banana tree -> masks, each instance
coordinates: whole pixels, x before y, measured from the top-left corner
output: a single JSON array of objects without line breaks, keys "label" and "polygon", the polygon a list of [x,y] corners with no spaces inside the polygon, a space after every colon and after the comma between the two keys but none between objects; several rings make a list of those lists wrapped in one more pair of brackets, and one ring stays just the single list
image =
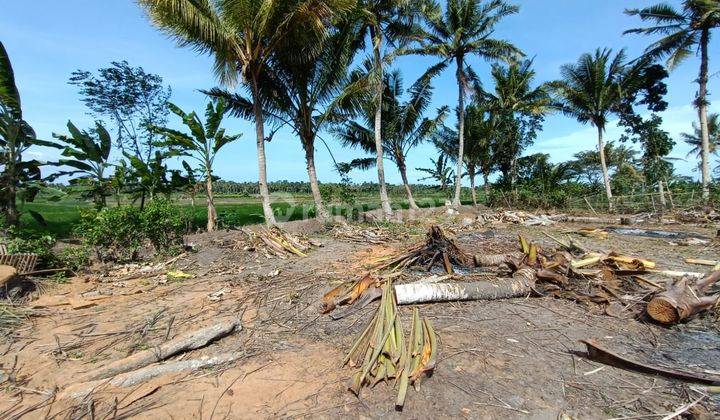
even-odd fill
[{"label": "banana tree", "polygon": [[[24,160],[23,155],[30,147],[35,146],[57,147],[54,143],[37,139],[34,129],[23,119],[20,96],[15,81],[13,69],[4,45],[0,41],[0,169],[0,208],[5,218],[5,226],[13,226],[19,224],[20,216],[17,206],[18,197],[31,202],[40,189],[41,174],[40,169],[41,163],[36,160]],[[37,214],[30,212],[34,217],[38,218]]]},{"label": "banana tree", "polygon": [[433,167],[428,168],[416,168],[416,170],[427,174],[428,176],[419,179],[419,181],[430,180],[436,180],[440,185],[440,190],[444,192],[448,192],[448,186],[452,184],[454,176],[454,171],[450,163],[451,159],[441,152],[437,159],[430,158]]},{"label": "banana tree", "polygon": [[106,177],[106,170],[113,165],[108,161],[111,149],[111,137],[102,124],[96,123],[95,128],[89,131],[78,129],[72,122],[68,121],[67,126],[70,136],[56,134],[52,135],[59,141],[58,145],[64,148],[61,153],[63,157],[53,164],[60,166],[70,167],[71,169],[58,172],[46,178],[51,181],[63,176],[81,175],[70,180],[71,184],[84,194],[91,196],[96,207],[100,208],[106,206],[106,197],[112,194],[108,177]]},{"label": "banana tree", "polygon": [[211,232],[215,230],[217,225],[217,215],[215,207],[212,184],[213,180],[212,168],[216,157],[222,147],[239,139],[241,135],[226,135],[225,129],[220,127],[223,118],[228,111],[225,100],[221,99],[214,104],[211,102],[207,104],[205,114],[205,124],[201,121],[196,112],[186,113],[177,106],[171,103],[167,104],[172,113],[180,117],[183,123],[189,129],[190,134],[165,127],[154,127],[155,131],[165,139],[157,143],[157,147],[167,148],[172,155],[189,157],[199,164],[204,177],[207,198],[208,214],[207,230]]}]

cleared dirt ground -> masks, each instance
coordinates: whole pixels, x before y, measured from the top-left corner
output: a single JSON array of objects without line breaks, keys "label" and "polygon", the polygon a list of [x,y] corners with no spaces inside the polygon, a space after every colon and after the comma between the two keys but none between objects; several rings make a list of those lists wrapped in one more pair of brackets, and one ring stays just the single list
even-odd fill
[{"label": "cleared dirt ground", "polygon": [[[699,372],[720,372],[720,328],[717,312],[669,329],[637,319],[609,317],[601,306],[544,297],[419,305],[421,313],[432,321],[439,336],[439,361],[431,378],[425,378],[418,392],[410,390],[403,413],[394,409],[396,391],[382,382],[358,398],[346,390],[352,369],[340,365],[350,346],[372,316],[376,303],[337,321],[319,313],[321,296],[340,282],[355,279],[364,274],[364,265],[374,256],[393,252],[423,240],[425,228],[434,223],[457,229],[458,243],[470,253],[500,253],[516,250],[518,233],[549,248],[556,246],[543,232],[558,236],[584,226],[601,227],[596,224],[561,223],[531,227],[508,223],[466,226],[476,211],[465,208],[460,215],[448,216],[441,212],[425,212],[421,219],[393,229],[394,241],[379,245],[359,244],[334,238],[318,224],[307,222],[287,226],[323,244],[304,258],[268,258],[230,245],[240,232],[221,232],[188,238],[197,248],[156,271],[137,275],[137,270],[112,268],[71,278],[69,283],[46,287],[29,305],[35,312],[12,339],[0,349],[5,380],[0,412],[4,418],[95,418],[130,417],[145,418],[372,417],[437,418],[661,418],[687,403],[704,397],[690,412],[708,418],[720,417],[720,398],[703,387],[611,367],[588,360],[580,354],[586,348],[579,340],[595,337],[606,346],[643,361]],[[62,393],[84,373],[140,350],[150,349],[182,333],[228,318],[241,319],[242,329],[203,348],[173,358],[192,359],[224,353],[236,353],[239,359],[229,365],[183,374],[166,375],[130,388],[97,387],[86,399],[68,398]],[[701,271],[708,268],[683,263],[686,257],[718,259],[718,243],[684,246],[672,244],[666,239],[611,234],[607,240],[582,238],[583,245],[595,250],[613,250],[654,260],[665,270]],[[689,231],[715,238],[717,226],[655,225],[657,229]],[[175,279],[165,277],[167,270],[180,270],[193,278]],[[402,306],[401,315],[409,320],[412,308]],[[409,271],[406,281],[420,276]]]}]

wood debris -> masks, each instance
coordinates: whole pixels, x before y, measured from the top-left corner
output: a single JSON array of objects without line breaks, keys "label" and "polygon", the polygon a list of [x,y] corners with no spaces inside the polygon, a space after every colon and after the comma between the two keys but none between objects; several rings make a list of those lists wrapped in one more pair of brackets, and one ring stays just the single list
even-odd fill
[{"label": "wood debris", "polygon": [[415,266],[419,266],[428,271],[432,270],[434,266],[439,265],[449,274],[455,273],[454,267],[459,267],[472,268],[474,265],[474,259],[457,245],[452,237],[448,236],[444,230],[436,225],[432,225],[427,233],[425,242],[410,248],[398,254],[384,257],[376,260],[374,270],[388,270],[392,272]]},{"label": "wood debris", "polygon": [[81,380],[84,381],[90,381],[108,378],[127,372],[141,368],[150,364],[164,360],[176,354],[203,347],[212,341],[230,334],[237,329],[241,328],[240,323],[236,320],[226,320],[182,335],[151,349],[141,351],[126,358],[109,363],[102,367],[86,374]]},{"label": "wood debris", "polygon": [[595,361],[617,367],[674,379],[711,385],[720,385],[720,376],[688,372],[642,363],[620,355],[604,347],[596,340],[596,339],[580,340],[587,348],[587,357]]},{"label": "wood debris", "polygon": [[331,235],[335,238],[357,243],[366,243],[379,245],[389,242],[393,239],[388,229],[378,227],[366,228],[345,223],[334,225]]},{"label": "wood debris", "polygon": [[502,211],[502,212],[483,214],[477,217],[486,224],[508,223],[517,224],[521,224],[525,226],[547,226],[555,224],[555,221],[550,217],[546,215],[537,215],[522,211]]},{"label": "wood debris", "polygon": [[308,251],[322,245],[312,241],[304,235],[293,234],[284,230],[277,226],[260,228],[257,232],[247,229],[241,229],[243,236],[241,239],[235,239],[215,244],[222,247],[229,247],[235,250],[241,250],[260,253],[268,258],[274,257],[284,259],[294,256],[306,257]]}]

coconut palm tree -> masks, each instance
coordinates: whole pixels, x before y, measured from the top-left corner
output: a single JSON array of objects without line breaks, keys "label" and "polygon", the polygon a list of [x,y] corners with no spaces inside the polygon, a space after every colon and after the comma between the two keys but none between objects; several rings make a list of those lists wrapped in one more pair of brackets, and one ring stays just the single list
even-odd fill
[{"label": "coconut palm tree", "polygon": [[[712,113],[708,115],[707,124],[709,143],[709,153],[716,156],[719,154],[720,140],[720,114],[716,113]],[[703,151],[702,131],[700,127],[698,127],[697,123],[692,123],[693,133],[681,133],[682,140],[692,147],[691,151],[687,154],[687,158],[693,155],[701,156]]]},{"label": "coconut palm tree", "polygon": [[382,210],[385,218],[389,219],[392,213],[386,185],[383,161],[384,156],[382,136],[382,104],[384,93],[384,67],[393,57],[386,45],[403,46],[408,41],[416,37],[421,32],[415,21],[433,5],[427,0],[416,1],[410,0],[358,0],[356,10],[352,15],[357,26],[356,32],[362,42],[366,38],[370,41],[372,50],[372,68],[370,80],[374,88],[375,112],[373,121],[374,129],[375,153]]},{"label": "coconut palm tree", "polygon": [[[496,132],[495,121],[487,111],[486,104],[473,103],[466,108],[465,115],[465,150],[463,155],[465,168],[465,174],[469,180],[473,205],[478,206],[475,180],[476,176],[482,174],[484,183],[483,187],[486,199],[489,197],[489,177],[495,166],[495,157],[492,150],[493,138]],[[445,155],[453,160],[457,158],[458,137],[457,131],[446,127],[439,135],[439,144]]]},{"label": "coconut palm tree", "polygon": [[[305,153],[306,165],[312,194],[314,200],[316,217],[324,220],[328,218],[329,214],[323,202],[318,181],[315,163],[315,145],[320,133],[331,123],[340,118],[340,108],[353,100],[342,96],[341,92],[347,81],[347,72],[356,51],[352,33],[346,25],[340,25],[324,43],[323,50],[309,58],[299,61],[281,51],[272,57],[272,68],[262,74],[259,82],[260,94],[263,98],[266,119],[275,123],[276,127],[289,126],[300,139]],[[237,93],[230,92],[219,88],[215,88],[205,93],[213,97],[221,98],[227,102],[233,115],[253,119],[252,101]],[[289,48],[303,48],[299,44]]]},{"label": "coconut palm tree", "polygon": [[[431,137],[443,123],[448,111],[447,107],[443,107],[438,110],[436,117],[423,119],[423,115],[429,106],[433,91],[428,78],[422,78],[415,82],[408,91],[409,97],[406,102],[400,101],[404,93],[403,80],[400,72],[396,70],[385,75],[381,125],[382,149],[385,156],[396,164],[406,191],[410,208],[419,209],[414,199],[407,175],[407,156],[410,150]],[[335,131],[345,146],[358,147],[369,153],[375,153],[374,129],[375,101],[371,99],[364,105],[360,121],[352,120],[345,123]]]},{"label": "coconut palm tree", "polygon": [[[401,54],[415,54],[438,57],[440,61],[428,70],[437,74],[455,62],[458,88],[458,110],[464,110],[466,93],[471,88],[471,81],[477,77],[467,64],[467,59],[471,56],[477,56],[491,61],[516,59],[523,54],[509,42],[494,38],[495,27],[504,17],[517,13],[520,9],[501,0],[492,0],[483,4],[481,0],[448,0],[444,13],[427,14],[426,24],[428,28],[420,47],[402,50]],[[460,199],[465,130],[464,112],[460,111],[458,115],[458,151],[455,188],[453,206],[460,206]]]},{"label": "coconut palm tree", "polygon": [[636,33],[648,35],[654,35],[658,34],[663,37],[649,45],[645,52],[646,56],[654,59],[667,57],[667,67],[671,70],[694,53],[700,55],[700,65],[698,81],[699,88],[695,102],[698,113],[700,126],[702,182],[704,200],[709,199],[710,168],[709,164],[710,144],[707,109],[708,104],[707,95],[707,87],[709,76],[709,44],[712,30],[720,28],[720,0],[685,0],[682,4],[682,9],[678,10],[666,4],[660,4],[641,9],[626,10],[627,14],[640,17],[643,22],[653,22],[655,26],[627,30],[625,33]]},{"label": "coconut palm tree", "polygon": [[[204,177],[208,211],[207,231],[211,232],[216,229],[217,221],[217,213],[215,208],[213,190],[213,165],[218,152],[225,146],[239,139],[242,135],[226,135],[225,129],[220,127],[221,122],[228,111],[228,107],[223,99],[219,99],[215,104],[207,103],[205,114],[205,124],[201,121],[196,112],[186,113],[177,106],[171,103],[168,104],[170,111],[182,119],[183,124],[189,129],[190,135],[180,131],[165,127],[153,127],[154,131],[163,137],[162,141],[156,143],[157,147],[166,148],[175,156],[184,156],[194,159],[200,166],[200,171]],[[188,174],[188,181],[192,182],[194,177],[190,167],[185,167]]]},{"label": "coconut palm tree", "polygon": [[598,137],[598,148],[606,195],[609,203],[609,208],[612,209],[612,193],[606,155],[605,141],[603,137],[608,119],[621,103],[624,97],[623,86],[628,80],[624,49],[620,51],[613,58],[611,49],[598,49],[592,54],[583,54],[575,64],[569,64],[562,66],[561,71],[562,80],[551,84],[561,102],[563,112],[575,118],[582,123],[589,123],[597,129]]},{"label": "coconut palm tree", "polygon": [[[154,24],[176,39],[181,46],[188,46],[202,53],[210,53],[214,58],[214,71],[221,82],[228,86],[234,86],[239,77],[251,93],[256,132],[259,174],[259,186],[266,224],[275,224],[275,219],[271,206],[267,180],[263,102],[260,92],[260,79],[274,53],[281,49],[299,60],[316,53],[327,33],[327,25],[337,13],[347,10],[354,4],[354,0],[286,0],[282,1],[266,0],[248,1],[226,0],[138,0],[150,17]],[[289,41],[302,43],[305,48],[297,49],[283,48]]]},{"label": "coconut palm tree", "polygon": [[517,175],[517,160],[524,148],[528,147],[534,136],[524,135],[517,129],[519,120],[542,122],[542,118],[556,108],[549,94],[549,88],[546,83],[533,87],[535,72],[532,68],[533,60],[525,60],[505,66],[497,64],[492,66],[491,74],[494,84],[494,91],[484,93],[484,100],[487,108],[495,118],[495,124],[499,126],[503,124],[512,129],[506,129],[495,145],[496,158],[506,164],[499,163],[502,169],[509,170],[509,174],[510,187],[514,186]]}]

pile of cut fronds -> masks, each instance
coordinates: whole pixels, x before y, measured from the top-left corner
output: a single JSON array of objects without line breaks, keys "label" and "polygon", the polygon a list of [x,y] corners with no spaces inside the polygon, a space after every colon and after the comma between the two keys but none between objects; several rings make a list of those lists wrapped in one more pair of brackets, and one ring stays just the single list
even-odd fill
[{"label": "pile of cut fronds", "polygon": [[637,312],[644,306],[643,298],[657,288],[650,282],[638,276],[650,272],[657,265],[651,260],[611,252],[606,254],[587,252],[584,247],[554,238],[565,249],[547,252],[520,236],[520,247],[524,255],[522,259],[509,258],[505,260],[512,269],[517,269],[522,266],[528,266],[536,270],[537,284],[535,291],[542,294],[579,302],[606,305],[618,302],[627,308],[632,308]]},{"label": "pile of cut fronds", "polygon": [[359,396],[363,387],[372,387],[381,382],[393,382],[398,390],[396,407],[403,408],[408,386],[412,384],[417,388],[423,375],[432,371],[436,362],[437,350],[435,333],[427,319],[421,320],[416,307],[413,312],[413,320],[409,338],[406,342],[404,333],[392,287],[392,281],[388,280],[383,285],[383,292],[378,311],[351,348],[343,363],[358,369],[350,381],[349,389]]},{"label": "pile of cut fronds", "polygon": [[258,232],[243,230],[246,236],[245,240],[236,242],[232,248],[260,252],[269,257],[286,258],[292,256],[306,257],[309,250],[320,245],[302,235],[298,235],[287,232],[276,226],[268,228],[263,228]]},{"label": "pile of cut fronds", "polygon": [[424,243],[417,245],[397,254],[381,258],[375,261],[375,270],[381,270],[398,271],[413,266],[420,266],[429,271],[437,264],[441,264],[448,274],[454,274],[454,266],[467,267],[474,267],[473,257],[458,247],[453,238],[449,237],[439,226],[435,225],[430,227]]}]

